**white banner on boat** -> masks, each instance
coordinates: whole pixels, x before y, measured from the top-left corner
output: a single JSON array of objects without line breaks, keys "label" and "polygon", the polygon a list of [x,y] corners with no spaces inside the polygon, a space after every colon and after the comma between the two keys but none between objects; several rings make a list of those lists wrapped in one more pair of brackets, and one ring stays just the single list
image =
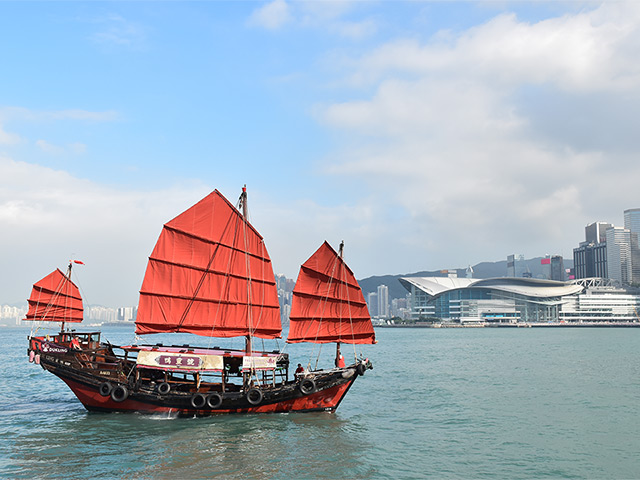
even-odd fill
[{"label": "white banner on boat", "polygon": [[223,362],[223,356],[219,355],[204,355],[184,353],[178,353],[154,351],[139,351],[137,359],[137,365],[153,368],[160,368],[170,370],[209,371],[222,371],[224,367]]},{"label": "white banner on boat", "polygon": [[246,371],[253,370],[274,370],[277,365],[277,356],[263,357],[244,356],[243,361],[242,370]]}]

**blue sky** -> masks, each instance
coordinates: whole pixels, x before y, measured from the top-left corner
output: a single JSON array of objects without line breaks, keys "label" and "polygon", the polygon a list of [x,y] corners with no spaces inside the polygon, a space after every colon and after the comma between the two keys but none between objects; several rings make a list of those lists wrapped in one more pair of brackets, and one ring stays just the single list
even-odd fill
[{"label": "blue sky", "polygon": [[269,2],[0,2],[0,268],[0,304],[25,301],[32,283],[75,256],[87,264],[76,271],[87,302],[115,306],[136,304],[147,258],[163,224],[216,188],[235,203],[244,183],[249,187],[251,221],[265,238],[276,272],[295,278],[299,267],[325,239],[335,246],[344,238],[346,259],[358,277],[460,267],[517,253],[530,257],[556,253],[571,258],[588,222],[607,221],[621,225],[623,209],[639,207],[640,149],[637,115],[640,97],[640,12],[637,2],[568,2],[286,1]]}]

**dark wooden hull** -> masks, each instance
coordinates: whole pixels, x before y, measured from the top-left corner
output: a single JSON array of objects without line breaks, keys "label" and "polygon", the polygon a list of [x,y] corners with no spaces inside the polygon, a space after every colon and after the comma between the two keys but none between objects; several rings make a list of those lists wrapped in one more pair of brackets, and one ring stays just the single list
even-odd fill
[{"label": "dark wooden hull", "polygon": [[135,367],[135,362],[102,362],[96,365],[96,351],[110,350],[110,346],[103,344],[91,350],[92,356],[82,350],[48,351],[39,337],[31,337],[29,353],[45,369],[64,381],[87,410],[103,412],[132,412],[186,416],[204,416],[235,413],[277,413],[292,412],[335,411],[358,376],[363,374],[367,367],[363,361],[346,367],[309,372],[293,380],[267,385],[238,388],[234,391],[223,391],[209,384],[204,385],[186,384],[165,392],[155,384],[149,385],[131,381],[131,372]]}]

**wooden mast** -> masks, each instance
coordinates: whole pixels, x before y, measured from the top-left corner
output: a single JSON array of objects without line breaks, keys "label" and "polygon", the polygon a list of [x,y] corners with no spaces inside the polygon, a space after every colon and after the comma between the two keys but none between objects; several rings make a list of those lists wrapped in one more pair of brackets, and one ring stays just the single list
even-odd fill
[{"label": "wooden mast", "polygon": [[[242,192],[240,198],[240,205],[242,209],[242,214],[246,223],[248,220],[248,212],[247,197],[246,184],[242,187]],[[246,355],[251,355],[252,347],[252,343],[251,332],[246,337]],[[250,278],[248,284],[248,298],[250,302],[251,296],[251,291]],[[249,308],[249,312],[251,311]]]},{"label": "wooden mast", "polygon": [[[341,351],[340,346],[340,342],[336,342],[336,350],[335,367],[339,367],[340,363]],[[340,259],[343,259],[343,257],[344,241],[342,240],[339,247],[339,255]]]},{"label": "wooden mast", "polygon": [[[69,281],[71,281],[72,263],[72,262],[70,259],[66,275]],[[65,324],[64,319],[61,323],[61,329],[60,333],[63,333],[65,328]]]},{"label": "wooden mast", "polygon": [[[248,223],[248,212],[247,197],[246,184],[242,187],[242,191],[239,202],[244,220]],[[251,332],[245,336],[245,355],[250,357],[252,352],[252,341]],[[251,372],[245,373],[243,381],[245,388],[248,388],[249,379],[251,378]],[[251,288],[250,279],[249,277],[247,286],[248,292],[247,291],[249,303],[251,299]],[[251,315],[251,308],[248,308],[249,315]]]}]

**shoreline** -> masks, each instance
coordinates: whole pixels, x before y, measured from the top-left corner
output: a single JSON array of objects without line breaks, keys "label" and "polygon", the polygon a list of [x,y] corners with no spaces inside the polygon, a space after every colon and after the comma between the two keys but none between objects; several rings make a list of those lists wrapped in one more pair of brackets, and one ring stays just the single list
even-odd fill
[{"label": "shoreline", "polygon": [[375,328],[468,328],[636,328],[640,327],[640,322],[601,322],[561,323],[518,323],[514,324],[486,323],[472,323],[468,324],[450,323],[434,323],[397,324],[391,325],[375,325]]}]

